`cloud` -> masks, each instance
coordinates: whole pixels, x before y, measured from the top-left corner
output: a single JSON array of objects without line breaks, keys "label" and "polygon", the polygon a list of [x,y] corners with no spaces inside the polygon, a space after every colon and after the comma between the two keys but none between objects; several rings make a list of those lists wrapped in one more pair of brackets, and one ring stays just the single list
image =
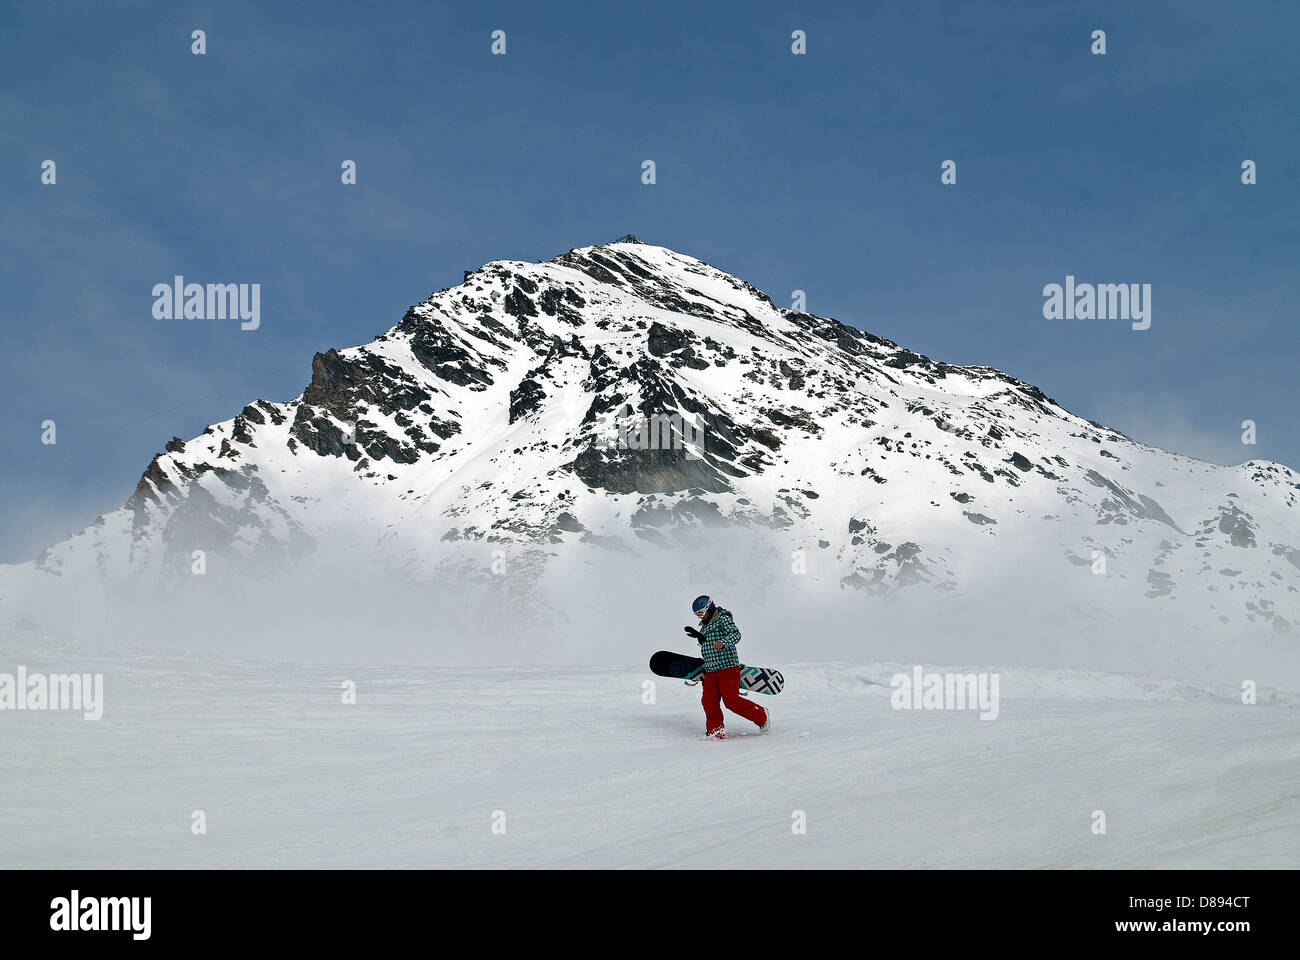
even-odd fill
[{"label": "cloud", "polygon": [[1102,394],[1091,407],[1097,421],[1121,431],[1134,440],[1174,453],[1222,465],[1235,465],[1253,459],[1266,459],[1254,446],[1242,444],[1242,421],[1249,418],[1249,411],[1235,411],[1221,407],[1211,410],[1191,408],[1186,398],[1167,393],[1150,395],[1134,393],[1123,394]]}]

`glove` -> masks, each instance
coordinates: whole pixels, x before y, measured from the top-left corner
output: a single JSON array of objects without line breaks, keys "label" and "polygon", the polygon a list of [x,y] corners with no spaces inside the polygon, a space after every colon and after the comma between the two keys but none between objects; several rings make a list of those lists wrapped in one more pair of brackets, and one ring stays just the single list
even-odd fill
[{"label": "glove", "polygon": [[703,637],[702,632],[692,627],[688,626],[683,629],[686,633],[694,638],[698,641],[702,641]]}]

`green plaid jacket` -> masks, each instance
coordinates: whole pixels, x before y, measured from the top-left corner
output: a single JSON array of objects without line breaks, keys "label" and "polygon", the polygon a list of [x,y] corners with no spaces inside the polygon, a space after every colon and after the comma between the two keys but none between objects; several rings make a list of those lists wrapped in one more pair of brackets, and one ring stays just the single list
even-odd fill
[{"label": "green plaid jacket", "polygon": [[[700,629],[704,639],[699,641],[704,661],[704,672],[714,672],[740,665],[735,645],[741,640],[741,633],[735,624],[731,612],[722,608],[718,608],[709,622]],[[724,646],[720,649],[714,649],[713,644],[720,641]]]}]

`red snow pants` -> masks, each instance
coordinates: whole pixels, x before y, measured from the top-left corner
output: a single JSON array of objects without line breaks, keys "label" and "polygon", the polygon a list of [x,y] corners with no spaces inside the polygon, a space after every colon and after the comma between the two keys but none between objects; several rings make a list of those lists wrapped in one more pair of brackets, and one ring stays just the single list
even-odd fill
[{"label": "red snow pants", "polygon": [[766,710],[741,696],[739,690],[740,669],[738,666],[702,674],[702,702],[706,717],[706,731],[708,735],[723,735],[724,719],[719,700],[729,710],[761,726],[767,719]]}]

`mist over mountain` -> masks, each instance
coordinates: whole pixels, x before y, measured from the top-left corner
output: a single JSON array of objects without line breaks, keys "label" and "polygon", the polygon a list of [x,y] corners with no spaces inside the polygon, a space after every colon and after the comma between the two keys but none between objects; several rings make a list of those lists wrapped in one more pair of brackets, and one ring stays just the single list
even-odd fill
[{"label": "mist over mountain", "polygon": [[1223,468],[1147,446],[1063,409],[1043,391],[991,368],[947,365],[835,320],[782,308],[750,284],[688,256],[627,238],[538,262],[494,261],[416,305],[370,344],[315,354],[308,387],[290,401],[256,400],[197,437],[167,441],[123,506],[26,564],[0,567],[0,618],[107,647],[160,645],[259,656],[468,664],[547,662],[637,663],[655,648],[680,646],[692,596],[707,592],[732,609],[746,637],[741,654],[760,662],[827,659],[1020,663],[1258,680],[1294,688],[1300,680],[1300,521],[1295,508],[1300,479],[1289,467],[1257,460]]}]

